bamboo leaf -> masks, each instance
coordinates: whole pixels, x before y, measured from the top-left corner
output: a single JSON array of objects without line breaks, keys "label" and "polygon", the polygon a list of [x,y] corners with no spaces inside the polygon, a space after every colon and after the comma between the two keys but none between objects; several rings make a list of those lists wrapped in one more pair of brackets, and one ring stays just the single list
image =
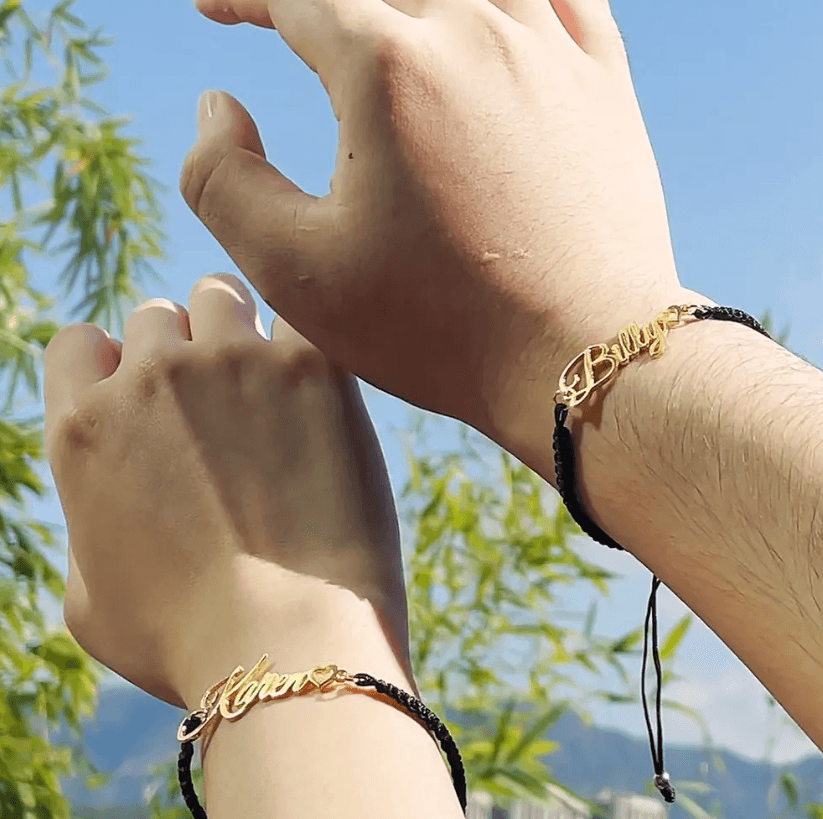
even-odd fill
[{"label": "bamboo leaf", "polygon": [[493,763],[497,762],[504,742],[507,736],[507,730],[511,721],[512,716],[516,707],[515,700],[509,700],[506,704],[499,718],[497,731],[490,756],[490,761]]},{"label": "bamboo leaf", "polygon": [[669,633],[659,651],[660,660],[668,660],[674,653],[686,634],[693,621],[693,614],[687,613],[678,622]]},{"label": "bamboo leaf", "polygon": [[799,798],[797,779],[795,775],[784,771],[780,776],[780,784],[789,804],[789,808],[796,808],[798,804]]},{"label": "bamboo leaf", "polygon": [[[532,726],[506,756],[506,763],[515,762],[539,740],[542,739],[547,730],[556,723],[560,716],[568,710],[568,704],[564,702],[553,705],[547,708],[543,714],[539,716]],[[548,743],[554,745],[556,743]]]}]

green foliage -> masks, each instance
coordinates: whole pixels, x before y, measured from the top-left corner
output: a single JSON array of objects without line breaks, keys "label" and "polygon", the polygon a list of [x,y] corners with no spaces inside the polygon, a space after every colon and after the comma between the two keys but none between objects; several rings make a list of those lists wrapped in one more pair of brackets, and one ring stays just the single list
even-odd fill
[{"label": "green foliage", "polygon": [[[37,257],[63,261],[64,303],[80,297],[72,315],[111,327],[112,317],[118,314],[122,328],[122,302],[139,295],[135,285],[141,272],[150,272],[147,259],[160,257],[161,232],[155,197],[156,183],[142,170],[146,163],[133,152],[136,142],[121,135],[125,121],[113,119],[86,97],[86,90],[103,76],[98,49],[107,43],[96,33],[89,34],[81,21],[71,13],[71,0],[58,3],[41,26],[29,16],[25,1],[0,1],[0,45],[6,77],[0,88],[0,190],[8,194],[5,211],[0,211],[0,375],[6,382],[6,400],[0,418],[0,670],[0,819],[63,819],[71,815],[58,778],[81,775],[90,788],[99,787],[109,778],[91,766],[78,742],[60,748],[50,741],[50,731],[65,723],[76,738],[81,732],[80,720],[94,716],[102,667],[81,649],[63,626],[50,631],[37,596],[42,588],[59,601],[65,596],[65,582],[46,554],[59,547],[54,529],[25,516],[26,497],[47,494],[35,467],[45,460],[42,416],[20,418],[21,396],[33,402],[40,398],[39,372],[43,351],[59,327],[46,313],[55,301],[31,285],[31,262]],[[50,72],[54,82],[38,86],[32,77]],[[45,202],[41,202],[43,185],[52,189]]]},{"label": "green foliage", "polygon": [[[469,789],[490,792],[502,807],[515,797],[546,802],[546,783],[569,790],[552,775],[546,761],[558,746],[543,736],[572,705],[570,697],[559,695],[560,686],[570,687],[576,704],[588,696],[637,705],[638,694],[623,663],[626,658],[639,668],[642,627],[615,639],[594,635],[596,605],[572,618],[580,621],[581,629],[564,627],[556,607],[559,587],[583,583],[606,595],[614,575],[580,557],[570,537],[581,532],[551,488],[534,473],[493,444],[483,442],[464,428],[460,449],[436,456],[424,439],[423,415],[418,413],[414,444],[408,451],[411,477],[397,503],[402,520],[411,526],[404,536],[412,657],[417,682],[426,701],[442,716],[459,713],[461,719],[446,719],[464,759]],[[185,819],[174,759],[158,769],[150,819]],[[620,691],[581,688],[566,673],[575,665],[588,669],[599,683],[605,668],[616,669],[624,686]],[[691,614],[666,636],[667,658],[671,661],[691,619]],[[202,786],[195,777],[196,790],[203,800]],[[550,513],[545,508],[552,499],[556,509]],[[666,682],[674,677],[667,668]]]},{"label": "green foliage", "polygon": [[[71,317],[121,331],[124,307],[143,296],[137,285],[143,274],[155,275],[148,260],[160,258],[163,239],[156,199],[157,183],[145,173],[147,162],[134,152],[138,142],[123,135],[124,120],[111,118],[85,94],[104,75],[101,32],[90,33],[62,0],[40,26],[29,17],[24,0],[1,0],[0,45],[8,80],[0,89],[0,190],[8,192],[9,217],[0,219],[0,373],[8,379],[7,400],[0,419],[0,560],[5,568],[0,589],[0,819],[63,819],[71,814],[57,777],[82,774],[92,789],[107,781],[86,759],[80,746],[55,747],[48,733],[62,721],[80,734],[80,720],[94,715],[101,666],[86,655],[64,628],[49,632],[36,597],[41,588],[61,600],[66,586],[45,553],[58,547],[54,530],[24,516],[26,494],[42,496],[46,491],[34,467],[44,461],[42,419],[17,417],[19,390],[30,399],[39,398],[41,354],[59,327],[47,314],[55,300],[32,287],[30,265],[34,257],[64,258],[61,302],[76,301]],[[515,796],[542,801],[546,783],[558,785],[548,764],[557,746],[543,735],[571,707],[591,721],[581,704],[590,697],[638,706],[637,686],[623,664],[626,658],[637,668],[642,628],[613,639],[595,635],[596,603],[574,616],[581,628],[567,627],[557,605],[557,590],[574,583],[606,594],[614,575],[579,557],[570,538],[581,533],[561,504],[546,512],[551,491],[535,474],[503,452],[464,433],[461,450],[438,456],[420,442],[409,456],[412,476],[401,497],[404,518],[414,530],[406,539],[413,663],[423,694],[440,713],[460,716],[448,721],[465,759],[470,788],[490,791],[503,806]],[[185,819],[189,815],[180,795],[175,758],[153,768],[155,791],[149,802],[152,819]],[[670,666],[693,618],[688,614],[663,639],[664,685],[674,679]],[[616,671],[623,689],[580,688],[567,674],[574,667],[583,667],[599,682],[607,668]],[[707,793],[706,783],[678,783],[678,799],[695,817],[709,816],[688,794]],[[798,785],[786,774],[777,783],[793,806],[798,800]],[[37,86],[31,78],[41,62],[53,70],[53,84]],[[192,779],[202,802],[206,801],[202,770],[195,768]],[[107,811],[85,810],[87,818],[128,814],[114,807]],[[44,183],[51,191],[45,202],[30,201]],[[810,819],[823,819],[823,806],[808,805]],[[677,703],[664,702],[700,721],[699,715]]]},{"label": "green foliage", "polygon": [[[605,596],[615,575],[581,558],[571,537],[582,533],[554,492],[539,476],[478,434],[461,427],[461,445],[456,450],[437,453],[426,439],[426,415],[415,410],[407,449],[410,477],[397,502],[403,524],[412,658],[416,679],[426,702],[447,722],[464,759],[469,789],[490,793],[500,807],[508,807],[514,798],[545,804],[548,783],[595,807],[551,774],[551,756],[559,747],[543,737],[565,712],[573,709],[589,725],[592,716],[581,705],[591,697],[639,709],[639,681],[623,664],[629,659],[633,671],[641,666],[643,626],[615,638],[595,635],[596,599],[585,612],[569,614],[557,610],[558,591],[572,584],[582,598],[586,587]],[[186,819],[174,760],[158,768],[150,819]],[[712,794],[708,783],[677,780],[678,802],[695,819],[723,819],[699,804]],[[694,618],[688,613],[660,640],[664,687],[677,678],[670,668]],[[617,672],[622,689],[583,688],[567,674],[575,666],[588,670],[599,684],[607,668]],[[665,698],[663,708],[684,713],[700,726],[705,746],[712,747],[710,731],[699,711]],[[716,771],[724,772],[723,759],[713,750],[709,756]],[[203,798],[202,772],[195,771],[196,792]],[[568,617],[581,623],[579,629],[561,624]],[[651,691],[657,682],[650,665]],[[650,782],[646,793],[658,795]],[[768,315],[762,323],[771,333]]]},{"label": "green foliage", "polygon": [[[423,415],[418,412],[408,453],[411,476],[401,496],[402,517],[408,528],[406,557],[413,665],[420,690],[436,710],[456,714],[449,724],[466,763],[469,789],[490,792],[503,807],[516,797],[544,803],[547,782],[569,791],[551,775],[550,756],[558,747],[543,736],[567,710],[574,710],[588,724],[592,718],[582,705],[593,698],[636,706],[640,698],[624,661],[637,668],[642,649],[642,627],[615,638],[595,635],[596,601],[585,611],[570,613],[558,611],[558,595],[563,588],[573,584],[576,596],[585,597],[587,587],[597,595],[607,595],[613,574],[582,558],[571,536],[582,534],[553,490],[540,477],[492,443],[463,427],[459,451],[435,454],[425,440]],[[664,640],[664,665],[670,665],[692,619],[688,614]],[[576,666],[593,675],[595,686],[581,687],[568,673]],[[622,686],[617,690],[600,687],[606,669],[616,671]],[[664,684],[675,678],[671,669],[664,669]],[[566,626],[566,619],[576,620],[580,627]]]}]

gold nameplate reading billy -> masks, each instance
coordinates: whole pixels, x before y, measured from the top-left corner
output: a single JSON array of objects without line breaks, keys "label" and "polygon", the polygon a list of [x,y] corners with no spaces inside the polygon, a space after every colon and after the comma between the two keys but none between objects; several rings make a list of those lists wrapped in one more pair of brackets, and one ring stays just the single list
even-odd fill
[{"label": "gold nameplate reading billy", "polygon": [[[572,360],[561,375],[558,390],[555,394],[555,403],[563,403],[571,408],[583,403],[593,390],[610,380],[619,368],[638,356],[647,348],[652,358],[660,358],[665,351],[665,341],[668,331],[680,325],[684,314],[688,314],[697,309],[697,305],[669,306],[654,320],[641,328],[634,322],[619,332],[617,344],[596,344],[587,348]],[[581,361],[584,377],[583,385],[575,390],[581,379],[579,374],[574,374],[574,379],[567,384],[567,376]],[[595,376],[595,368],[602,366],[607,368]]]},{"label": "gold nameplate reading billy", "polygon": [[[238,666],[233,673],[208,690],[202,697],[200,710],[193,712],[203,717],[201,724],[187,733],[184,726],[188,716],[179,727],[177,736],[178,742],[190,742],[195,740],[212,719],[222,717],[231,720],[239,719],[255,702],[284,698],[294,694],[308,693],[315,690],[324,690],[335,684],[354,682],[354,678],[334,665],[318,666],[309,671],[287,674],[279,674],[275,672],[263,672],[269,657],[265,653],[255,666],[245,676],[243,666]],[[221,694],[216,693],[222,688]]]}]

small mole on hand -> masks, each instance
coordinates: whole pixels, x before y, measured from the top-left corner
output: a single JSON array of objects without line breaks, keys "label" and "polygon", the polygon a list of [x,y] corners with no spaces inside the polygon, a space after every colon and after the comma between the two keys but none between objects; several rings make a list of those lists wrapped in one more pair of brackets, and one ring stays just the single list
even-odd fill
[{"label": "small mole on hand", "polygon": [[349,153],[348,158],[349,159],[353,159],[353,153]]}]

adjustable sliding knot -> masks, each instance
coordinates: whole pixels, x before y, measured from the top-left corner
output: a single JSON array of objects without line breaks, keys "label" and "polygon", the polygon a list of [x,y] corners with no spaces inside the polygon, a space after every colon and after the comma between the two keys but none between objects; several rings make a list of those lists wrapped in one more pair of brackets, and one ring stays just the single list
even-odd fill
[{"label": "adjustable sliding knot", "polygon": [[[575,462],[575,451],[572,433],[566,426],[569,408],[581,405],[593,391],[609,381],[621,367],[647,349],[652,358],[663,356],[667,332],[680,325],[682,317],[691,316],[699,320],[708,319],[739,322],[771,339],[769,334],[759,322],[747,313],[736,308],[693,305],[673,305],[644,327],[633,324],[618,333],[619,344],[597,344],[589,347],[572,360],[560,376],[559,388],[555,395],[555,427],[553,437],[557,489],[572,518],[591,539],[610,548],[623,549],[588,516],[581,501]],[[675,790],[664,767],[663,751],[661,691],[662,675],[658,647],[656,594],[661,581],[653,575],[651,592],[647,609],[641,677],[641,690],[644,713],[649,735],[654,771],[654,784],[668,804],[675,802]],[[645,677],[650,620],[652,628],[652,655],[657,675],[657,749],[646,702]],[[579,364],[583,369],[583,378],[577,373],[570,382],[566,379]],[[597,369],[608,365],[606,372]]]}]

